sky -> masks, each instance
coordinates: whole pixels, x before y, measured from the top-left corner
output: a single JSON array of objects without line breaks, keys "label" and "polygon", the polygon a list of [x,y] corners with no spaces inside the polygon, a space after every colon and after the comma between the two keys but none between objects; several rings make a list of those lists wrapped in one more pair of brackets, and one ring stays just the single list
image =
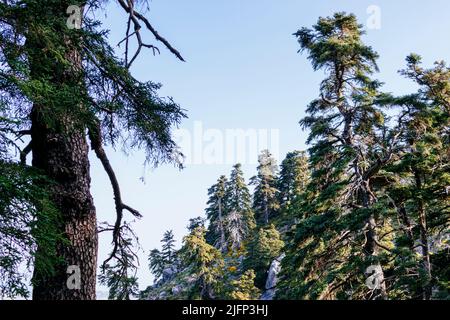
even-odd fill
[{"label": "sky", "polygon": [[[307,149],[305,142],[308,133],[301,130],[298,124],[308,103],[318,96],[318,86],[323,76],[323,72],[314,72],[306,56],[298,53],[299,46],[292,34],[302,27],[311,27],[320,16],[328,16],[341,11],[354,12],[368,33],[362,39],[380,54],[378,79],[386,83],[382,90],[396,94],[410,93],[416,89],[413,83],[398,74],[398,70],[405,67],[405,57],[412,52],[422,55],[427,66],[438,60],[450,60],[450,43],[446,34],[450,28],[450,2],[446,0],[399,0],[395,1],[335,0],[302,1],[298,0],[152,0],[145,15],[162,36],[181,52],[186,62],[179,61],[149,34],[143,33],[144,39],[160,47],[162,54],[154,56],[151,51],[143,51],[131,68],[133,75],[141,81],[151,81],[163,84],[160,95],[172,97],[189,115],[175,133],[184,153],[192,156],[182,172],[172,165],[164,165],[157,168],[144,167],[144,154],[138,151],[125,154],[122,150],[106,149],[121,185],[123,201],[140,211],[145,216],[133,225],[143,249],[140,253],[139,283],[142,290],[153,282],[148,268],[147,257],[150,249],[159,248],[164,231],[173,229],[179,247],[190,218],[204,215],[207,198],[207,189],[223,174],[228,175],[237,156],[241,156],[246,179],[256,173],[256,155],[267,143],[278,159],[282,159],[288,151]],[[113,222],[115,217],[112,189],[99,161],[91,154],[92,190],[99,220]],[[116,46],[124,37],[127,18],[115,1],[110,1],[105,10],[96,12],[97,16],[110,31],[109,40],[120,56],[122,50]],[[239,147],[230,137],[245,132],[256,137],[256,142],[238,153]],[[111,234],[101,234],[99,256],[101,262],[110,250]],[[104,295],[105,288],[99,287],[99,296]],[[128,215],[126,221],[133,221]]]}]

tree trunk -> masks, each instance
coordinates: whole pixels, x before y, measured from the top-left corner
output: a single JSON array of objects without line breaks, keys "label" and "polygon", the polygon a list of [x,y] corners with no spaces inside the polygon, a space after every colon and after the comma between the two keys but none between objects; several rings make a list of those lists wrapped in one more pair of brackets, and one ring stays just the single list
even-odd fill
[{"label": "tree trunk", "polygon": [[[88,147],[83,130],[79,130],[66,128],[66,132],[57,133],[47,128],[45,121],[40,117],[38,109],[35,105],[32,118],[33,166],[42,170],[54,183],[49,190],[54,204],[61,215],[61,231],[67,239],[67,243],[59,243],[57,249],[58,257],[62,258],[62,263],[57,266],[54,274],[49,275],[37,265],[34,271],[33,280],[34,284],[33,299],[44,300],[62,299],[66,300],[79,299],[95,299],[96,272],[97,262],[97,234],[95,209],[90,191],[90,180],[88,154]],[[68,287],[67,282],[70,275],[67,271],[68,266],[77,266],[80,271],[80,289]]]},{"label": "tree trunk", "polygon": [[[376,231],[376,219],[372,213],[367,220],[366,241],[363,251],[368,259],[372,259],[378,257],[378,235]],[[387,299],[386,286],[384,274],[383,270],[380,263],[376,261],[375,265],[379,271],[378,277],[379,285],[375,292],[374,299],[380,299],[384,300]],[[361,190],[361,195],[363,207],[369,209],[373,205],[374,201],[370,191],[370,181],[365,181]]]},{"label": "tree trunk", "polygon": [[[86,125],[79,115],[83,110],[84,106],[77,98],[61,100],[60,96],[69,88],[83,90],[82,63],[80,53],[70,42],[66,36],[68,29],[61,30],[61,22],[67,19],[66,10],[70,4],[68,1],[52,2],[48,8],[35,8],[39,14],[28,31],[26,43],[31,72],[31,78],[38,81],[50,81],[58,93],[50,93],[50,98],[39,104],[35,102],[31,113],[32,165],[42,171],[51,181],[49,188],[50,197],[61,217],[61,222],[57,227],[66,239],[56,244],[59,261],[50,275],[44,266],[36,263],[33,276],[33,299],[42,300],[54,300],[95,299],[97,256],[97,230],[95,209],[90,191],[90,180],[88,150],[85,131]],[[58,60],[41,35],[42,31],[51,28],[56,40],[63,44],[65,58],[70,62],[66,65]],[[38,242],[38,255],[40,250]]]},{"label": "tree trunk", "polygon": [[[417,206],[419,219],[420,244],[422,251],[422,262],[424,271],[426,278],[426,282],[423,286],[423,290],[422,295],[424,300],[430,300],[432,292],[430,283],[431,281],[431,269],[429,249],[428,239],[428,235],[425,208],[421,193],[417,202]],[[422,180],[418,171],[414,170],[415,177],[417,190],[422,193]]]}]

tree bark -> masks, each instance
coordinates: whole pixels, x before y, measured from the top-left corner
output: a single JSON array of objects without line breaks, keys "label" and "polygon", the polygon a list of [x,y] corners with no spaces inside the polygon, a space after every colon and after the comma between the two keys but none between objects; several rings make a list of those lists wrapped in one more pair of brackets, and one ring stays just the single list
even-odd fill
[{"label": "tree bark", "polygon": [[[56,244],[57,257],[61,260],[54,266],[54,272],[48,273],[46,267],[36,263],[33,276],[33,299],[42,300],[83,300],[96,298],[97,238],[96,211],[90,191],[90,178],[88,153],[89,149],[86,139],[86,125],[78,113],[82,113],[84,105],[74,97],[73,102],[69,100],[61,101],[58,93],[50,97],[48,102],[34,103],[31,113],[31,133],[32,165],[46,175],[51,181],[49,191],[52,202],[59,212],[61,220],[57,227],[66,239]],[[66,1],[62,1],[43,10],[35,10],[43,16],[37,16],[27,35],[26,44],[31,72],[31,79],[39,81],[49,81],[57,91],[72,88],[83,90],[82,63],[80,53],[65,36],[69,29],[62,29],[60,22],[67,19],[66,11],[70,3]],[[40,33],[49,29],[54,33],[56,40],[63,44],[64,56],[69,63],[67,65],[57,60]],[[75,273],[69,273],[68,266],[74,266]],[[76,281],[78,269],[80,282]],[[41,249],[38,242],[38,255]]]},{"label": "tree bark", "polygon": [[[48,128],[38,111],[40,107],[34,106],[32,117],[33,166],[40,169],[51,179],[53,183],[49,191],[53,202],[62,217],[61,231],[67,239],[67,243],[57,243],[57,255],[62,259],[62,263],[57,265],[54,274],[49,275],[45,270],[40,270],[39,266],[35,267],[33,278],[34,285],[33,292],[33,299],[42,300],[52,300],[95,299],[96,272],[97,262],[97,237],[96,214],[90,190],[90,179],[88,155],[88,147],[83,130],[69,129],[65,132],[58,133]],[[80,271],[80,289],[70,289],[67,282],[70,275],[67,271],[68,266],[77,266]]]},{"label": "tree bark", "polygon": [[[420,244],[422,251],[422,262],[424,271],[426,278],[426,282],[423,286],[423,290],[422,295],[424,300],[430,300],[432,292],[432,289],[430,284],[432,276],[431,275],[431,267],[429,250],[428,237],[427,223],[426,218],[426,213],[423,199],[421,193],[417,201],[417,205],[419,222],[420,240]],[[416,187],[419,192],[422,192],[422,180],[420,174],[418,170],[414,169],[414,174],[416,183]]]}]

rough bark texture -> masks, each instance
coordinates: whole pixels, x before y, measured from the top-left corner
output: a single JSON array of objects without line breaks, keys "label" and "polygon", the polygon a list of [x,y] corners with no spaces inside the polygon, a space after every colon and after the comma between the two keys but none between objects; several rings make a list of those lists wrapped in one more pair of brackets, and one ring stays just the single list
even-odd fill
[{"label": "rough bark texture", "polygon": [[[34,106],[32,120],[33,166],[42,170],[55,182],[50,191],[54,203],[60,212],[63,220],[61,226],[63,232],[69,243],[58,243],[58,256],[64,260],[62,264],[58,266],[55,274],[50,276],[43,273],[36,268],[34,274],[34,280],[36,284],[33,291],[33,299],[45,300],[50,299],[95,299],[96,270],[97,262],[97,236],[95,208],[90,192],[90,180],[88,154],[88,146],[83,132],[79,130],[71,130],[65,133],[56,133],[49,130],[37,111],[38,107]],[[67,284],[68,276],[66,268],[71,265],[79,266],[81,273],[80,289],[68,289]]]},{"label": "rough bark texture", "polygon": [[[61,216],[61,222],[58,227],[67,240],[57,244],[57,254],[61,261],[56,267],[54,273],[50,274],[39,265],[35,266],[33,278],[33,299],[42,300],[58,300],[95,299],[96,274],[97,262],[97,236],[96,215],[92,197],[90,193],[90,180],[88,150],[84,123],[76,118],[76,112],[58,112],[56,117],[54,111],[55,105],[34,104],[31,114],[32,165],[42,171],[52,182],[49,191],[53,202]],[[38,31],[49,27],[40,25],[42,19],[36,17],[36,28],[30,28],[26,45],[29,49],[29,56],[32,78],[39,79],[48,79],[58,87],[83,87],[79,71],[82,67],[80,54],[64,36],[64,29],[59,34],[64,44],[65,56],[70,63],[66,66],[54,61]],[[69,3],[62,0],[60,7],[54,6],[41,14],[49,14],[66,19],[65,13]],[[68,271],[70,265],[80,270],[80,278],[79,289],[67,286],[68,280],[73,279]],[[64,105],[63,110],[82,110],[83,106],[79,101],[74,101],[72,106]],[[59,24],[53,27],[58,30]]]}]

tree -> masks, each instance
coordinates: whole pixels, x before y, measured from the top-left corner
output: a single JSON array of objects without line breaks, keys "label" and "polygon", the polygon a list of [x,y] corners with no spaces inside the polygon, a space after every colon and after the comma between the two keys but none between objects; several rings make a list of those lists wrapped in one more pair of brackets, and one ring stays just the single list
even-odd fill
[{"label": "tree", "polygon": [[260,295],[260,291],[254,284],[255,272],[251,269],[244,272],[239,279],[231,281],[232,290],[229,294],[229,298],[233,300],[257,300]]},{"label": "tree", "polygon": [[[27,153],[32,152],[32,166],[52,182],[48,187],[49,198],[61,216],[61,223],[56,231],[63,234],[67,241],[58,241],[55,245],[61,262],[53,266],[55,272],[48,274],[40,264],[35,264],[33,279],[33,299],[95,299],[95,291],[97,260],[97,224],[95,209],[90,191],[90,184],[87,131],[91,147],[101,162],[110,179],[113,189],[116,208],[116,222],[110,230],[113,234],[113,249],[104,266],[120,256],[120,233],[125,210],[138,217],[139,213],[122,201],[118,182],[103,147],[109,143],[113,145],[123,142],[124,147],[139,147],[146,150],[148,162],[156,165],[161,162],[173,162],[177,160],[175,144],[171,137],[171,127],[179,123],[185,115],[178,105],[170,99],[162,99],[156,94],[161,85],[150,82],[143,83],[133,78],[128,69],[135,60],[142,48],[150,48],[157,52],[158,48],[142,42],[141,23],[167,48],[181,60],[181,55],[162,37],[158,34],[148,20],[134,8],[134,1],[116,0],[129,17],[125,40],[125,59],[117,58],[106,40],[106,31],[100,29],[98,21],[90,18],[84,8],[100,8],[102,1],[62,1],[50,0],[43,5],[41,0],[5,1],[0,5],[1,27],[0,48],[2,95],[6,108],[5,115],[17,114],[22,121],[16,123],[10,135],[28,134],[30,143],[20,151],[25,164]],[[80,267],[82,288],[78,290],[70,290],[65,285],[68,265],[76,265]],[[66,11],[72,5],[78,6],[83,17],[80,29],[68,27]],[[134,38],[137,42],[137,51],[131,56],[128,43]],[[38,256],[42,251],[45,243],[38,243]],[[36,187],[45,188],[41,184],[35,183]]]},{"label": "tree", "polygon": [[248,254],[244,263],[246,269],[248,270],[252,269],[256,273],[255,284],[259,289],[264,289],[265,284],[269,268],[273,260],[280,257],[282,250],[284,246],[284,242],[280,238],[280,234],[272,223],[270,225],[260,228],[252,240],[249,245]]},{"label": "tree", "polygon": [[224,263],[220,251],[206,242],[205,237],[206,229],[199,227],[192,231],[189,235],[184,238],[184,244],[181,252],[183,264],[190,269],[190,273],[196,277],[195,285],[193,287],[190,294],[190,299],[202,299],[207,300],[214,299],[221,293],[221,281]]},{"label": "tree", "polygon": [[163,273],[165,269],[173,265],[176,261],[177,253],[174,247],[175,240],[174,239],[173,231],[170,230],[165,232],[161,241],[162,245],[162,250],[154,249],[150,252],[148,260],[149,262],[149,268],[155,277],[155,279],[159,279]]},{"label": "tree", "polygon": [[160,251],[158,249],[155,249],[151,250],[148,258],[149,264],[149,268],[151,272],[155,277],[155,279],[159,279],[163,273],[165,266],[165,262]]},{"label": "tree", "polygon": [[[433,285],[436,291],[443,288],[443,283],[439,283],[439,279],[446,278],[438,273],[433,272],[431,250],[439,257],[449,256],[441,249],[437,249],[436,244],[442,236],[444,230],[448,230],[449,200],[447,188],[450,183],[450,170],[448,166],[450,153],[448,128],[450,123],[450,96],[447,89],[450,85],[450,71],[444,62],[436,62],[434,69],[426,70],[421,66],[421,58],[414,54],[407,57],[407,69],[400,72],[420,85],[419,93],[392,99],[392,103],[401,109],[403,128],[401,136],[403,152],[403,156],[390,170],[398,176],[396,183],[390,189],[392,198],[405,231],[401,236],[408,241],[401,241],[400,236],[397,241],[408,249],[414,268],[411,263],[404,268],[404,261],[398,261],[397,269],[404,270],[404,273],[398,275],[394,285],[398,286],[407,284],[410,288],[409,297],[413,299],[421,298],[427,300],[432,298]],[[420,256],[419,261],[415,261],[416,254],[415,245],[418,241],[420,248]],[[437,269],[443,270],[436,264]]]},{"label": "tree", "polygon": [[187,228],[190,234],[194,229],[195,229],[199,227],[205,227],[206,219],[202,217],[195,217],[197,218],[193,218],[189,219],[189,223],[187,227]]},{"label": "tree", "polygon": [[285,159],[281,163],[281,168],[278,180],[279,202],[281,206],[286,206],[294,202],[299,195],[306,190],[306,187],[309,181],[309,168],[308,159],[304,151],[294,151],[287,154]]},{"label": "tree", "polygon": [[162,245],[162,249],[161,256],[167,266],[173,263],[175,259],[175,255],[174,244],[175,242],[173,232],[174,231],[170,230],[165,232],[162,241],[161,239]]},{"label": "tree", "polygon": [[227,245],[226,240],[225,227],[227,212],[227,195],[226,190],[228,182],[226,176],[221,176],[218,180],[208,191],[209,199],[207,203],[208,205],[206,212],[207,217],[210,222],[206,236],[208,243],[212,244],[222,252],[225,252]]},{"label": "tree", "polygon": [[269,224],[269,219],[275,216],[279,206],[278,199],[277,201],[278,192],[276,184],[276,177],[277,167],[276,162],[268,150],[263,150],[258,158],[259,165],[257,169],[258,173],[256,176],[252,177],[251,182],[255,187],[253,199],[253,207],[257,224],[263,226]]},{"label": "tree", "polygon": [[228,204],[227,205],[227,209],[228,213],[226,219],[225,229],[227,241],[233,250],[241,247],[243,243],[249,236],[255,226],[254,215],[252,209],[251,196],[245,181],[240,164],[236,164],[233,168],[230,178],[226,188]]},{"label": "tree", "polygon": [[[378,298],[383,299],[387,297],[381,260],[393,243],[380,241],[379,232],[390,225],[388,217],[391,213],[377,196],[374,181],[383,168],[394,161],[397,155],[399,125],[393,128],[387,127],[388,119],[380,102],[384,96],[379,91],[381,84],[369,77],[378,70],[376,62],[378,56],[371,47],[364,45],[360,39],[363,32],[354,15],[338,13],[331,17],[321,18],[312,29],[303,28],[295,33],[302,51],[307,52],[314,70],[323,70],[327,74],[320,87],[320,97],[312,102],[307,109],[308,115],[300,121],[303,127],[311,130],[308,138],[312,177],[312,181],[308,188],[309,194],[301,207],[308,216],[297,227],[285,265],[294,264],[294,269],[285,268],[285,272],[291,272],[297,280],[293,295],[297,297],[321,298],[342,297]],[[377,269],[380,287],[373,291],[366,287],[364,271],[371,266]],[[294,285],[294,280],[286,274],[286,287]]]}]

